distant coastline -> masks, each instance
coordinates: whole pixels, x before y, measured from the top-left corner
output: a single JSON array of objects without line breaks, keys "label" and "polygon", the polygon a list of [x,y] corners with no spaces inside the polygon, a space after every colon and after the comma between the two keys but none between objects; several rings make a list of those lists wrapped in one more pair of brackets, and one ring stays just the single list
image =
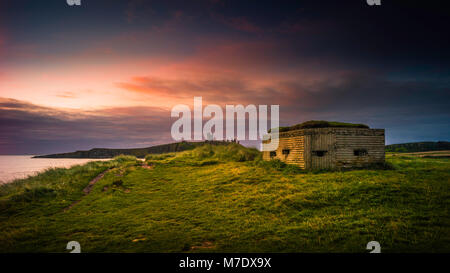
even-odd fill
[{"label": "distant coastline", "polygon": [[75,165],[83,165],[92,161],[107,161],[111,159],[72,158],[42,158],[38,160],[32,158],[32,155],[0,155],[0,185],[10,183],[18,179],[24,179],[31,176],[34,176],[51,168],[69,168]]},{"label": "distant coastline", "polygon": [[183,141],[181,142],[165,144],[143,148],[120,149],[98,148],[94,148],[90,150],[84,151],[77,151],[68,153],[64,153],[44,155],[37,155],[32,158],[80,158],[103,159],[112,158],[116,156],[123,155],[130,155],[135,156],[138,158],[144,158],[148,154],[157,154],[183,151],[193,149],[206,143],[217,145],[222,145],[228,142],[218,141],[190,142]]},{"label": "distant coastline", "polygon": [[438,141],[436,142],[416,142],[408,143],[396,144],[386,145],[386,149],[385,147],[386,152],[400,152],[409,153],[418,152],[439,151],[450,150],[450,142],[446,141]]},{"label": "distant coastline", "polygon": [[[224,144],[228,142],[218,141],[190,142],[183,141],[181,142],[158,145],[144,148],[119,149],[101,148],[94,148],[90,150],[73,152],[33,156],[33,158],[73,158],[96,159],[106,159],[121,155],[130,155],[135,156],[138,158],[143,158],[148,154],[157,154],[183,151],[193,149],[206,143],[218,145]],[[395,144],[386,145],[385,152],[398,152],[405,153],[418,152],[437,151],[450,150],[450,142],[446,141],[439,141],[435,142],[418,142]]]}]

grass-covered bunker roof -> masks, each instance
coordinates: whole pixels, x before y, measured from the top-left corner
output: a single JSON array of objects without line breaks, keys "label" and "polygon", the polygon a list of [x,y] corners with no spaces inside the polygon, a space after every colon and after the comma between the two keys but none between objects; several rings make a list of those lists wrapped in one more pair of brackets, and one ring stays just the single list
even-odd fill
[{"label": "grass-covered bunker roof", "polygon": [[[362,124],[347,123],[341,122],[332,121],[314,120],[310,120],[312,121],[307,121],[302,123],[291,126],[285,127],[279,127],[279,132],[284,132],[302,129],[317,128],[327,128],[331,127],[348,128],[369,128],[369,126]],[[269,130],[270,134],[271,130]]]}]

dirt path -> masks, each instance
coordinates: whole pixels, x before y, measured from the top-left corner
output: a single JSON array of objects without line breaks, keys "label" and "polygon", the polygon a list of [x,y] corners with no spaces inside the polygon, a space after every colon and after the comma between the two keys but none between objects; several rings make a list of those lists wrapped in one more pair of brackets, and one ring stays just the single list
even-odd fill
[{"label": "dirt path", "polygon": [[89,182],[89,183],[83,190],[84,194],[87,195],[90,193],[93,187],[99,180],[103,178],[105,174],[111,170],[112,169],[109,169],[105,171],[99,174],[99,175]]},{"label": "dirt path", "polygon": [[[83,189],[83,192],[85,196],[89,194],[91,192],[94,185],[105,176],[105,174],[113,170],[115,168],[110,168],[112,169],[108,169],[101,173],[96,177],[90,181],[88,185]],[[81,201],[81,199],[76,201],[75,201],[63,210],[65,212],[69,210]],[[146,162],[142,162],[141,167],[147,169],[151,169],[154,167],[150,165],[149,166]],[[121,173],[117,176],[121,176],[123,174]]]},{"label": "dirt path", "polygon": [[[113,169],[107,169],[101,173],[96,177],[90,181],[88,185],[83,189],[83,192],[85,196],[88,195],[91,191],[93,187],[99,180],[103,178],[106,173],[112,170]],[[80,202],[81,200],[82,199],[75,201],[70,205],[64,209],[64,212],[68,211],[70,209]]]}]

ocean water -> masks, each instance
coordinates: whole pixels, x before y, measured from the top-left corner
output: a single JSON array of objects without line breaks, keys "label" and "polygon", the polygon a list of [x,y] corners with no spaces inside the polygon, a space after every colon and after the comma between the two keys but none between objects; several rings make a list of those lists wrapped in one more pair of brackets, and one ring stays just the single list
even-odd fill
[{"label": "ocean water", "polygon": [[52,167],[63,167],[67,168],[75,165],[82,164],[92,161],[99,161],[110,160],[108,159],[65,159],[43,158],[32,158],[32,155],[0,155],[0,184],[11,182],[15,179],[25,178],[36,174],[45,170]]}]

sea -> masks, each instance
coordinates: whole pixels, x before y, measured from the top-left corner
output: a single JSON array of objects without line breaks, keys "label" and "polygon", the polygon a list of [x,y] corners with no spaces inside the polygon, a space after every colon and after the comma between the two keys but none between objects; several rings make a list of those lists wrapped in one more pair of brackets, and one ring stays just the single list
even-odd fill
[{"label": "sea", "polygon": [[57,158],[33,158],[33,155],[0,155],[0,184],[8,183],[13,181],[16,179],[21,179],[29,177],[27,176],[32,176],[49,168],[59,167],[68,168],[72,166],[77,165],[83,164],[92,161],[100,161],[111,160],[109,159],[81,159],[63,158],[65,159]]}]

